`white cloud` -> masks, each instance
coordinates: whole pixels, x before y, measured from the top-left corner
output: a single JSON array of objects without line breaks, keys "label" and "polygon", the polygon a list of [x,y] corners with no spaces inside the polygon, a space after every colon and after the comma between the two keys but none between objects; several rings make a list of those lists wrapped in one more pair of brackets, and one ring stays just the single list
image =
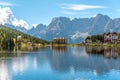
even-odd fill
[{"label": "white cloud", "polygon": [[28,29],[29,25],[27,24],[28,23],[23,20],[22,19],[18,20],[15,18],[13,22],[11,23],[15,26],[20,26],[25,28]]},{"label": "white cloud", "polygon": [[90,5],[78,4],[62,4],[61,8],[63,9],[72,10],[81,10],[94,9],[103,8],[107,8],[104,6],[94,5]]},{"label": "white cloud", "polygon": [[27,29],[28,29],[29,25],[26,23],[28,22],[26,22],[22,19],[18,20],[14,15],[12,11],[9,7],[3,7],[5,8],[0,8],[0,24],[3,25],[8,24],[16,26],[23,27]]},{"label": "white cloud", "polygon": [[13,6],[13,4],[6,2],[0,2],[0,6]]},{"label": "white cloud", "polygon": [[0,8],[0,24],[4,25],[6,22],[8,24],[12,24],[13,19],[14,21],[14,16],[10,8],[6,7],[4,8]]}]

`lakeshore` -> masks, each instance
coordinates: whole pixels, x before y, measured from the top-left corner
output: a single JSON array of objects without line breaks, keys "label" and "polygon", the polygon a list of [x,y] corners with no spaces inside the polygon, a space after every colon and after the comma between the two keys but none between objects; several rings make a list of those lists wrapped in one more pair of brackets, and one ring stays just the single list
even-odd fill
[{"label": "lakeshore", "polygon": [[120,47],[120,44],[108,43],[88,43],[90,44],[86,43],[88,44],[82,44],[82,43],[78,45],[83,46],[90,46],[95,47],[93,46],[98,46],[105,47],[103,46],[110,47]]},{"label": "lakeshore", "polygon": [[[120,59],[120,48],[114,47],[116,48],[97,47],[99,46],[94,47],[88,46],[78,46],[74,44],[74,46],[68,44],[68,46],[60,46],[56,45],[38,49],[35,49],[31,51],[30,50],[20,51],[15,51],[17,52],[11,51],[9,53],[5,51],[1,51],[0,54],[0,70],[1,70],[0,74],[0,78],[5,74],[3,79],[6,80],[7,77],[10,80],[15,80],[19,79],[24,80],[31,80],[29,79],[36,80],[60,80],[63,78],[66,80],[70,80],[68,79],[75,80],[79,77],[83,78],[87,80],[91,79],[98,80],[105,80],[109,77],[110,80],[113,80],[114,76],[116,79],[114,80],[119,80],[120,71],[120,63],[119,65]],[[116,74],[118,75],[111,76],[111,71],[114,74],[118,73]],[[114,69],[114,73],[113,71]]]}]

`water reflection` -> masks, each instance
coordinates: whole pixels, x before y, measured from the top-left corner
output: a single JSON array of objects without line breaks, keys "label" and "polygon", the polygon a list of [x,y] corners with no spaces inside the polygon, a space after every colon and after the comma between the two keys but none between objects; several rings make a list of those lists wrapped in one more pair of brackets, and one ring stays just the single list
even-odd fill
[{"label": "water reflection", "polygon": [[22,58],[22,57],[18,58],[13,58],[12,60],[12,58],[5,60],[0,60],[0,80],[13,80],[12,77],[13,75],[17,75],[18,73],[22,73],[27,69],[28,65],[28,58],[26,57]]},{"label": "water reflection", "polygon": [[86,46],[85,49],[86,49],[86,53],[90,54],[91,56],[91,54],[98,55],[102,55],[106,58],[113,59],[117,59],[120,55],[120,48],[118,47],[111,47],[113,48],[109,47],[96,47]]},{"label": "water reflection", "polygon": [[60,54],[64,54],[67,50],[67,46],[65,45],[63,46],[52,46],[52,50],[54,54],[56,53]]},{"label": "water reflection", "polygon": [[3,51],[7,51],[12,52],[15,51],[13,52],[20,51],[33,51],[43,48],[45,48],[45,46],[41,46],[37,47],[33,46],[15,46],[13,47],[0,47],[0,51],[2,52]]},{"label": "water reflection", "polygon": [[44,47],[33,47],[35,46],[22,47],[16,46],[18,47],[14,46],[16,47],[6,48],[0,47],[0,58],[14,57],[18,57],[21,56],[22,53],[32,53],[34,51],[40,50],[41,49],[42,50],[46,48],[47,47],[42,46]]},{"label": "water reflection", "polygon": [[37,69],[38,68],[38,64],[37,59],[35,56],[33,59],[33,63],[34,69]]},{"label": "water reflection", "polygon": [[4,61],[0,61],[0,80],[11,80],[11,77],[9,73],[8,66],[7,67]]},{"label": "water reflection", "polygon": [[[105,48],[96,47],[92,47],[89,46],[85,47],[75,47],[73,48],[69,47],[66,53],[70,53],[69,54],[59,55],[49,56],[45,55],[47,56],[49,60],[53,70],[63,72],[75,72],[81,70],[85,71],[89,70],[93,72],[95,75],[100,74],[106,73],[113,69],[118,70],[120,70],[120,63],[119,65],[120,58],[117,56],[119,55],[117,51],[120,49],[118,48],[111,48],[103,47]],[[117,60],[109,60],[109,58],[115,59],[118,58]]]},{"label": "water reflection", "polygon": [[[110,76],[110,74],[114,72],[118,72],[118,74],[120,74],[119,69],[120,71],[120,60],[119,56],[120,52],[120,48],[99,47],[92,47],[88,46],[80,47],[71,47],[67,46],[55,47],[54,46],[52,47],[43,48],[30,52],[29,51],[24,53],[24,52],[21,51],[21,55],[13,56],[10,57],[12,58],[7,58],[9,57],[10,53],[8,56],[6,54],[6,58],[2,59],[0,57],[0,80],[18,80],[18,78],[21,80],[61,80],[61,77],[68,77],[64,79],[66,80],[70,80],[68,79],[75,80],[74,78],[79,77],[77,78],[82,77],[82,79],[88,80],[91,75],[93,80],[101,80],[96,78],[107,75]],[[55,54],[59,54],[59,53],[63,55],[52,55]],[[1,52],[0,55],[3,55]],[[33,53],[31,54],[28,53]],[[12,54],[14,55],[14,53]],[[83,77],[84,75],[84,79]],[[117,75],[116,77],[118,77]],[[102,77],[101,79],[103,79]],[[106,80],[105,78],[104,80]],[[110,78],[109,80],[111,80]]]}]

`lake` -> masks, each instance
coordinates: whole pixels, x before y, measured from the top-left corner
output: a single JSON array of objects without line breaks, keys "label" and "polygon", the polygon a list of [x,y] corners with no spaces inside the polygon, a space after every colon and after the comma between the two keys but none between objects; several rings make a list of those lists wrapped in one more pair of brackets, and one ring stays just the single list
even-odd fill
[{"label": "lake", "polygon": [[7,50],[1,50],[0,53],[0,80],[120,80],[120,48],[98,47],[83,46],[83,47],[77,46],[79,47],[73,46],[74,47],[68,46],[55,46],[51,47],[45,47],[38,49],[34,49],[30,47],[28,49],[20,50],[16,50],[14,49],[9,51]]}]

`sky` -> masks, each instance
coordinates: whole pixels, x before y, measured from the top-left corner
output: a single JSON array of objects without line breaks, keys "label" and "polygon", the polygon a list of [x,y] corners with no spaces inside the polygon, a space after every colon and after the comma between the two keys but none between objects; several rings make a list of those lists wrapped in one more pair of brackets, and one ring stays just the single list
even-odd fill
[{"label": "sky", "polygon": [[[89,18],[94,16],[99,13],[110,16],[112,18],[116,18],[120,17],[120,0],[0,0],[0,18],[3,20],[0,20],[1,22],[1,24],[10,23],[16,25],[16,26],[21,25],[28,29],[31,28],[32,25],[40,24],[40,23],[48,25],[51,22],[52,18],[57,17],[63,16],[64,17],[68,17],[72,19],[73,18]],[[5,16],[7,15],[8,17]]]}]

